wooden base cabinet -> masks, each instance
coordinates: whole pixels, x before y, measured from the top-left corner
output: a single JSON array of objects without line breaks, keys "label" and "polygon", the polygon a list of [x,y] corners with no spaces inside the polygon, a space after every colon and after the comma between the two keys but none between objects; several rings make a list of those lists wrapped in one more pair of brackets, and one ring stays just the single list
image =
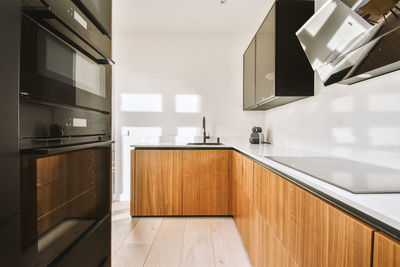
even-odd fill
[{"label": "wooden base cabinet", "polygon": [[183,215],[193,216],[222,215],[230,215],[229,208],[229,156],[230,152],[227,150],[183,150],[183,157]]},{"label": "wooden base cabinet", "polygon": [[300,187],[236,151],[222,150],[202,149],[200,150],[140,150],[132,151],[132,189],[131,216],[196,216],[233,215],[244,244],[254,266],[291,267],[343,267],[384,267],[400,267],[400,242],[394,240]]},{"label": "wooden base cabinet", "polygon": [[400,266],[400,242],[393,239],[382,233],[378,232],[375,233],[374,244],[373,267],[396,267]]},{"label": "wooden base cabinet", "polygon": [[134,150],[133,162],[134,166],[133,192],[132,196],[133,204],[132,216],[164,216],[181,215],[182,211],[182,150]]},{"label": "wooden base cabinet", "polygon": [[231,191],[236,195],[232,195],[232,207],[236,215],[235,220],[237,217],[237,226],[242,237],[245,246],[249,254],[250,259],[253,260],[254,256],[254,244],[253,240],[254,236],[253,217],[253,161],[237,152],[233,152],[232,155],[232,183],[235,188]]},{"label": "wooden base cabinet", "polygon": [[[302,266],[306,267],[313,266],[371,266],[372,241],[374,229],[299,187],[256,163],[252,165],[253,172],[249,172],[245,175],[238,170],[247,168],[237,165],[246,164],[241,155],[234,155],[232,167],[233,183],[234,188],[231,192],[237,192],[232,197],[232,207],[236,207],[236,214],[235,219],[251,260],[255,266]],[[247,196],[246,192],[252,191],[253,202]],[[253,190],[247,188],[249,184],[253,186]]]},{"label": "wooden base cabinet", "polygon": [[230,215],[229,204],[229,156],[231,152],[227,150],[144,150],[140,149],[131,151],[131,216],[197,216]]}]

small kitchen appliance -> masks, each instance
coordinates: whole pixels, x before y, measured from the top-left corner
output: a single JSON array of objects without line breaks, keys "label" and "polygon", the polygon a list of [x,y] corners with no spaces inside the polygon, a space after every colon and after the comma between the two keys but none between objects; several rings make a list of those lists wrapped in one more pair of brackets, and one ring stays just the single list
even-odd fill
[{"label": "small kitchen appliance", "polygon": [[251,144],[262,144],[264,141],[264,137],[262,132],[262,128],[260,127],[254,127],[253,126],[251,135],[249,139],[249,140]]}]

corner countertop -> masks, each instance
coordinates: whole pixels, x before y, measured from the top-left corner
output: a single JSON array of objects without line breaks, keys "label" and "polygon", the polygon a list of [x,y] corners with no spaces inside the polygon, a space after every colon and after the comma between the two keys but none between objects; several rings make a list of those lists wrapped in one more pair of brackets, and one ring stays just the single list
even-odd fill
[{"label": "corner countertop", "polygon": [[186,145],[185,143],[167,142],[158,142],[138,144],[133,146],[133,149],[233,149],[249,157],[306,190],[322,198],[332,204],[400,241],[400,194],[355,194],[323,181],[289,167],[272,160],[264,157],[326,157],[327,155],[279,146],[266,144],[258,145],[251,144],[244,138],[224,138],[222,141],[225,145],[213,146]]}]

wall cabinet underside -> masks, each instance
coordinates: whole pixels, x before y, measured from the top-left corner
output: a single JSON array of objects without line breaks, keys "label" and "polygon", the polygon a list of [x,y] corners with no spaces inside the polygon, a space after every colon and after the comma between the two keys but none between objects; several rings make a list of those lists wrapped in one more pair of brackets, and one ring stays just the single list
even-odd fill
[{"label": "wall cabinet underside", "polygon": [[377,231],[369,225],[357,219],[301,188],[249,158],[235,151],[224,150],[146,150],[132,150],[132,189],[131,216],[162,216],[167,215],[182,216],[233,215],[247,251],[254,266],[317,266],[400,266],[400,243]]}]

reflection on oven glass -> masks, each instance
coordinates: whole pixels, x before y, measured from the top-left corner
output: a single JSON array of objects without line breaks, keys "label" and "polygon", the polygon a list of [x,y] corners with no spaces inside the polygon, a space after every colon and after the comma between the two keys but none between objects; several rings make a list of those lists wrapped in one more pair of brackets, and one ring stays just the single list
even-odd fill
[{"label": "reflection on oven glass", "polygon": [[78,52],[76,52],[75,57],[75,79],[76,87],[82,90],[89,92],[98,96],[105,97],[106,95],[106,68],[102,65],[97,64],[89,59]]},{"label": "reflection on oven glass", "polygon": [[[74,76],[71,66],[73,65],[73,57],[74,51],[70,47],[66,46],[59,40],[53,36],[46,34],[44,30],[39,29],[37,34],[38,36],[37,43],[38,41],[37,53],[38,57],[37,66],[37,70],[40,75],[53,79],[66,84],[71,84]],[[60,64],[61,61],[65,64]]]}]

